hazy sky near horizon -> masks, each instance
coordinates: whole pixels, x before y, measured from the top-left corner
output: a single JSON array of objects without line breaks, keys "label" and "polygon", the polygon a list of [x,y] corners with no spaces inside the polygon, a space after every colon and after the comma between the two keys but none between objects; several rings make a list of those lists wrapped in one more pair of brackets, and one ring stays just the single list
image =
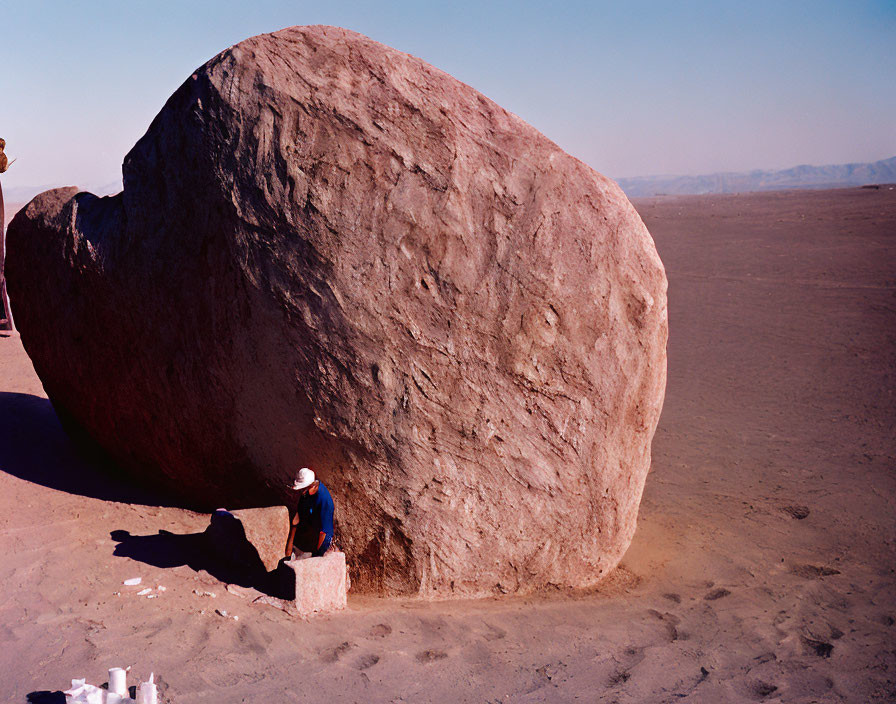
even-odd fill
[{"label": "hazy sky near horizon", "polygon": [[896,8],[894,0],[737,1],[517,2],[479,1],[430,2],[262,0],[142,1],[0,0],[3,34],[0,80],[0,135],[7,140],[7,155],[18,160],[2,178],[3,187],[71,184],[94,188],[120,178],[120,163],[173,91],[199,66],[221,50],[249,36],[299,24],[341,25],[420,57],[464,81],[535,126],[564,149],[610,177],[701,173],[878,160],[896,155]]}]

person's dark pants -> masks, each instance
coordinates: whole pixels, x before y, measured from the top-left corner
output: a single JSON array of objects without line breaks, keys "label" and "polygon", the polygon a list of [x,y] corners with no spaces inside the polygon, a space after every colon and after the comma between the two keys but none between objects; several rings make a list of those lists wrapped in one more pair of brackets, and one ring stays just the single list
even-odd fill
[{"label": "person's dark pants", "polygon": [[332,540],[332,536],[327,533],[323,542],[318,549],[312,552],[312,557],[320,557],[324,555],[329,548],[331,544]]}]

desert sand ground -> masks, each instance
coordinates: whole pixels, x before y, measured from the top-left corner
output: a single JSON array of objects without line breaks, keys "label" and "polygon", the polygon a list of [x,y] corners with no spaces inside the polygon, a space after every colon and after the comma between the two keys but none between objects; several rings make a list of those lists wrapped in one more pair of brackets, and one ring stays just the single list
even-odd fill
[{"label": "desert sand ground", "polygon": [[[204,569],[188,536],[204,529],[208,517],[169,506],[131,486],[104,478],[70,446],[15,334],[0,340],[0,701],[55,701],[37,692],[66,689],[73,676],[103,683],[108,667],[132,665],[131,683],[153,671],[162,676],[164,697],[179,703],[359,701],[860,702],[896,700],[896,472],[896,398],[896,189],[877,189],[649,199],[636,203],[655,238],[670,280],[669,383],[635,540],[620,567],[597,592],[436,603],[351,596],[346,612],[302,622],[225,590],[226,575]],[[156,599],[137,596],[139,588],[166,586]],[[142,587],[124,588],[122,580],[141,575]]]},{"label": "desert sand ground", "polygon": [[4,210],[4,228],[10,222],[17,211],[26,205],[22,203],[10,203],[6,202]]}]

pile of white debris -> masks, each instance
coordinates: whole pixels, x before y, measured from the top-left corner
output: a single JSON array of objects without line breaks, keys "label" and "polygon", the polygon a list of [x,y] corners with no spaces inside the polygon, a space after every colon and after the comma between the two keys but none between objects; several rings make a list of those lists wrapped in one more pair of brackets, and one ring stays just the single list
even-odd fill
[{"label": "pile of white debris", "polygon": [[148,681],[140,683],[136,688],[136,700],[130,698],[126,680],[128,670],[116,667],[109,670],[108,689],[89,684],[83,679],[73,679],[71,689],[65,692],[66,704],[159,704],[158,689],[154,681],[154,673],[151,673]]}]

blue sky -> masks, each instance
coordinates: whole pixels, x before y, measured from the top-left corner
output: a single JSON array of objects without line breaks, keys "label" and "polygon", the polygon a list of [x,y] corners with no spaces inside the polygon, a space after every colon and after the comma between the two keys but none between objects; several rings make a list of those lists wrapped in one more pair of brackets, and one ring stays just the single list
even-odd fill
[{"label": "blue sky", "polygon": [[343,26],[420,57],[468,83],[535,126],[569,152],[610,177],[671,173],[688,174],[874,160],[896,156],[896,1],[658,2],[465,2],[366,2],[281,0],[169,2],[1,0],[4,47],[0,51],[0,135],[8,141],[7,154],[19,159],[3,178],[4,189],[34,185],[75,185],[91,188],[119,179],[121,161],[169,96],[192,71],[221,50],[249,36],[297,24],[329,24]]}]

